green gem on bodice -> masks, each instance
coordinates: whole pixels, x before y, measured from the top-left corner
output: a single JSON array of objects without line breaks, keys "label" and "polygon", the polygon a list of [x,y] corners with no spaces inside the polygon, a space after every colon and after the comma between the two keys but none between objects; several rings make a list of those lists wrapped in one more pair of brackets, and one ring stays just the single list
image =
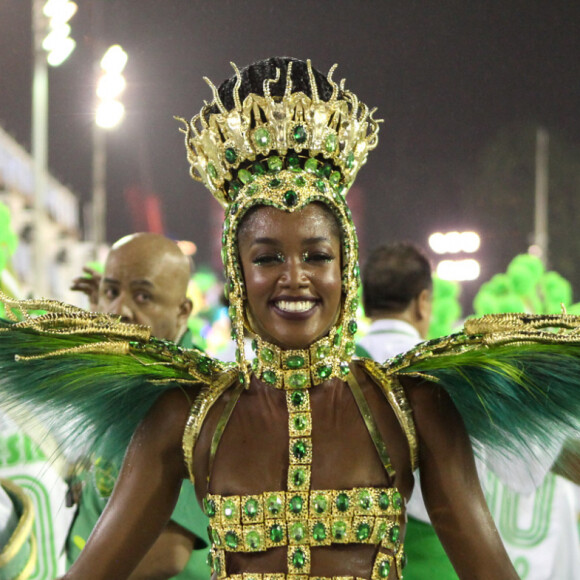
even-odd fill
[{"label": "green gem on bodice", "polygon": [[371,533],[371,528],[369,524],[367,523],[362,523],[357,526],[356,533],[355,533],[357,540],[362,542],[366,540],[370,537]]},{"label": "green gem on bodice", "polygon": [[387,531],[387,524],[384,522],[382,522],[378,525],[376,533],[377,537],[377,541],[381,541],[385,538]]},{"label": "green gem on bodice", "polygon": [[306,184],[306,180],[301,175],[294,180],[295,185],[296,185],[299,187],[304,187]]},{"label": "green gem on bodice", "polygon": [[251,530],[253,531],[248,532],[245,539],[247,546],[251,549],[255,550],[259,548],[261,544],[261,539],[260,535],[257,531]]},{"label": "green gem on bodice", "polygon": [[326,498],[322,495],[318,495],[314,498],[313,502],[313,506],[316,513],[320,514],[324,513],[327,509],[328,505],[328,502]]},{"label": "green gem on bodice", "polygon": [[358,501],[361,508],[365,510],[369,510],[372,506],[372,496],[369,490],[363,490],[359,492]]},{"label": "green gem on bodice", "polygon": [[298,125],[294,127],[293,132],[292,134],[294,139],[297,143],[302,144],[306,141],[307,137],[307,135],[306,131],[302,125]]},{"label": "green gem on bodice", "polygon": [[283,197],[285,205],[289,207],[292,207],[296,205],[298,201],[298,196],[296,192],[292,190],[289,190],[285,192]]},{"label": "green gem on bodice", "polygon": [[299,355],[292,355],[286,359],[286,364],[288,368],[293,370],[298,369],[304,367],[305,362],[305,358],[303,356]]},{"label": "green gem on bodice", "polygon": [[323,523],[319,522],[314,525],[312,531],[312,536],[315,541],[320,542],[325,540],[327,535],[326,528]]},{"label": "green gem on bodice", "polygon": [[316,356],[315,354],[317,360],[322,360],[329,356],[330,352],[330,347],[326,345],[322,345],[318,347],[317,346],[316,354]]},{"label": "green gem on bodice", "polygon": [[295,486],[297,487],[301,487],[306,481],[306,473],[304,469],[302,468],[298,468],[293,472],[292,476],[292,480]]},{"label": "green gem on bodice", "polygon": [[295,496],[290,499],[289,504],[289,508],[291,512],[295,514],[299,514],[302,511],[303,507],[303,499],[299,496]]},{"label": "green gem on bodice", "polygon": [[378,504],[380,509],[384,511],[388,509],[389,507],[390,502],[388,494],[385,492],[381,492],[379,496]]},{"label": "green gem on bodice", "polygon": [[264,370],[262,377],[264,381],[265,382],[272,385],[276,383],[276,379],[277,379],[275,371],[267,370],[265,372]]},{"label": "green gem on bodice", "polygon": [[225,500],[222,505],[222,510],[223,514],[227,519],[231,519],[235,514],[235,504],[233,500]]},{"label": "green gem on bodice", "polygon": [[214,500],[205,498],[203,500],[203,508],[204,512],[209,518],[213,518],[215,516],[216,512],[216,505]]},{"label": "green gem on bodice", "polygon": [[238,177],[240,181],[244,184],[246,184],[250,182],[254,179],[254,176],[246,169],[240,169],[238,172]]},{"label": "green gem on bodice", "polygon": [[212,542],[214,545],[219,546],[221,545],[221,539],[217,530],[212,528],[211,530],[211,534]]},{"label": "green gem on bodice", "polygon": [[343,521],[335,521],[332,526],[332,535],[334,539],[338,540],[342,540],[346,537],[347,531],[347,524]]},{"label": "green gem on bodice", "polygon": [[282,541],[284,536],[284,532],[282,526],[279,524],[275,524],[270,527],[269,532],[269,536],[271,541],[277,543]]},{"label": "green gem on bodice", "polygon": [[328,365],[322,365],[316,369],[316,373],[319,378],[323,379],[327,379],[331,375],[332,371],[332,367]]},{"label": "green gem on bodice", "polygon": [[393,504],[396,509],[400,509],[402,506],[402,497],[400,493],[396,491],[393,495]]},{"label": "green gem on bodice", "polygon": [[258,510],[259,506],[258,501],[252,498],[247,500],[244,506],[244,510],[246,515],[250,518],[254,517],[258,514]]},{"label": "green gem on bodice", "polygon": [[218,576],[218,578],[221,574],[222,570],[222,561],[220,556],[215,556],[213,561],[214,571]]},{"label": "green gem on bodice", "polygon": [[257,358],[254,358],[251,363],[253,371],[255,372],[257,371],[259,366],[259,362]]},{"label": "green gem on bodice", "polygon": [[268,146],[270,142],[271,138],[269,131],[265,127],[260,127],[255,131],[253,136],[255,144],[260,148],[263,148]]},{"label": "green gem on bodice", "polygon": [[263,362],[269,363],[273,361],[274,357],[274,352],[269,348],[263,348],[260,353],[260,357]]},{"label": "green gem on bodice", "polygon": [[267,159],[267,163],[269,171],[272,172],[276,173],[282,170],[283,166],[283,164],[282,159],[278,156],[272,156]]},{"label": "green gem on bodice", "polygon": [[383,578],[387,578],[390,572],[390,564],[388,560],[384,560],[379,566],[378,571],[380,577]]},{"label": "green gem on bodice", "polygon": [[294,552],[292,556],[292,563],[295,568],[300,569],[304,567],[306,563],[306,557],[305,553],[302,549],[298,548]]},{"label": "green gem on bodice", "polygon": [[336,498],[335,503],[338,510],[338,511],[342,512],[346,512],[348,510],[349,504],[349,498],[347,494],[345,493],[339,493]]},{"label": "green gem on bodice", "polygon": [[270,515],[276,516],[281,512],[283,503],[281,496],[277,495],[272,495],[267,498],[266,504],[266,508]]},{"label": "green gem on bodice", "polygon": [[291,398],[292,405],[296,407],[300,407],[303,403],[305,399],[306,395],[301,391],[297,391],[292,393]]},{"label": "green gem on bodice", "polygon": [[234,148],[230,147],[229,147],[225,149],[225,158],[228,163],[232,164],[236,162],[237,158],[237,154]]},{"label": "green gem on bodice", "polygon": [[400,538],[400,526],[396,525],[391,528],[390,533],[390,538],[391,542],[395,543],[399,543],[398,542]]},{"label": "green gem on bodice", "polygon": [[225,542],[227,546],[231,549],[235,549],[237,548],[239,543],[239,539],[236,533],[232,531],[228,531],[225,535]]},{"label": "green gem on bodice", "polygon": [[305,531],[305,527],[303,523],[297,522],[291,526],[289,532],[291,539],[297,542],[304,540],[306,534]]},{"label": "green gem on bodice", "polygon": [[301,460],[299,459],[303,459],[306,455],[308,450],[308,447],[305,441],[297,441],[292,447],[292,452],[295,458]]},{"label": "green gem on bodice", "polygon": [[340,373],[344,376],[348,375],[350,372],[350,368],[348,363],[347,362],[343,362],[339,364],[340,368]]},{"label": "green gem on bodice", "polygon": [[355,343],[351,341],[348,341],[345,346],[345,352],[347,356],[352,356],[355,352]]},{"label": "green gem on bodice", "polygon": [[209,176],[213,179],[216,179],[217,177],[217,171],[213,163],[208,163],[207,168],[207,172]]},{"label": "green gem on bodice", "polygon": [[308,423],[305,417],[300,415],[296,417],[295,417],[293,421],[294,428],[299,431],[301,431],[305,429]]},{"label": "green gem on bodice", "polygon": [[326,152],[331,153],[335,151],[337,146],[337,138],[336,134],[332,133],[325,138],[324,145]]},{"label": "green gem on bodice", "polygon": [[303,372],[298,372],[291,374],[288,380],[290,387],[296,389],[300,389],[304,387],[308,381],[308,376]]}]

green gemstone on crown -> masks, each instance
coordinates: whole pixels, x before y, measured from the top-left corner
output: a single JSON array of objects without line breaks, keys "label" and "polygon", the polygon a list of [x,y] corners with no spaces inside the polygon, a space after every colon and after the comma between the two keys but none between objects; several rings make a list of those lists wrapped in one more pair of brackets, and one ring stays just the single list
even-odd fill
[{"label": "green gemstone on crown", "polygon": [[247,517],[251,518],[255,517],[258,513],[259,505],[257,500],[252,498],[247,500],[244,506],[244,510]]},{"label": "green gemstone on crown", "polygon": [[347,329],[350,335],[354,335],[356,333],[358,329],[358,325],[356,321],[354,320],[352,320],[348,322]]},{"label": "green gemstone on crown", "polygon": [[341,540],[345,539],[347,532],[347,524],[343,521],[337,521],[333,523],[331,532],[334,539]]},{"label": "green gemstone on crown", "polygon": [[379,496],[378,504],[380,509],[384,511],[388,509],[390,504],[389,495],[385,492],[381,492]]},{"label": "green gemstone on crown", "polygon": [[322,379],[326,379],[331,376],[332,371],[332,367],[328,365],[322,365],[317,368],[316,371],[317,376]]},{"label": "green gemstone on crown", "polygon": [[306,395],[302,392],[298,391],[291,394],[291,401],[294,406],[297,407],[301,406],[303,403]]},{"label": "green gemstone on crown", "polygon": [[270,370],[267,370],[263,372],[262,377],[264,381],[265,382],[271,385],[275,384],[277,380],[277,377],[275,372]]},{"label": "green gemstone on crown", "polygon": [[289,532],[290,536],[294,541],[298,542],[302,541],[305,537],[305,528],[303,523],[297,522],[291,526]]},{"label": "green gemstone on crown", "polygon": [[266,174],[266,170],[264,166],[261,162],[257,162],[251,166],[251,170],[254,175],[256,176],[260,176]]},{"label": "green gemstone on crown", "polygon": [[259,148],[264,148],[269,146],[271,138],[269,131],[263,127],[259,127],[261,128],[256,129],[253,135],[255,145]]},{"label": "green gemstone on crown", "polygon": [[303,372],[297,372],[290,375],[288,382],[291,388],[295,388],[298,389],[302,388],[307,384],[308,380],[308,376]]},{"label": "green gemstone on crown", "polygon": [[314,158],[308,158],[305,163],[304,166],[305,170],[309,172],[314,173],[318,170],[319,162]]},{"label": "green gemstone on crown", "polygon": [[379,565],[378,569],[378,573],[381,578],[387,578],[390,572],[390,564],[388,560],[383,560]]},{"label": "green gemstone on crown", "polygon": [[281,512],[283,503],[282,498],[278,495],[269,496],[266,502],[266,508],[269,513],[274,516],[278,515]]},{"label": "green gemstone on crown", "polygon": [[271,541],[275,543],[278,543],[282,541],[284,536],[284,532],[282,526],[279,524],[275,524],[270,527],[269,532],[269,536]]},{"label": "green gemstone on crown", "polygon": [[312,536],[315,541],[320,542],[325,540],[327,535],[326,528],[323,523],[319,522],[313,526],[312,532]]},{"label": "green gemstone on crown", "polygon": [[332,173],[333,169],[331,165],[327,163],[320,167],[319,172],[320,175],[328,179]]},{"label": "green gemstone on crown", "polygon": [[327,187],[325,181],[321,179],[319,179],[315,181],[315,187],[322,193],[326,193],[327,189]]},{"label": "green gemstone on crown", "polygon": [[332,133],[328,135],[327,135],[324,142],[324,145],[326,152],[331,153],[335,151],[337,146],[337,138],[336,134]]},{"label": "green gemstone on crown", "polygon": [[328,506],[328,500],[322,495],[317,495],[314,499],[312,504],[314,509],[316,513],[321,514],[325,512],[327,510]]},{"label": "green gemstone on crown", "polygon": [[207,168],[207,172],[210,177],[215,180],[217,177],[217,171],[213,163],[208,163]]},{"label": "green gemstone on crown", "polygon": [[212,359],[211,359],[207,357],[203,357],[197,362],[196,366],[198,371],[203,374],[208,375],[210,374],[211,370],[212,363]]},{"label": "green gemstone on crown", "polygon": [[293,130],[292,134],[294,139],[297,143],[302,144],[306,141],[307,137],[307,133],[305,129],[302,125],[296,125]]},{"label": "green gemstone on crown", "polygon": [[274,351],[271,349],[266,347],[261,350],[260,355],[261,360],[267,363],[273,362],[274,358]]},{"label": "green gemstone on crown", "polygon": [[237,158],[237,154],[234,148],[230,147],[229,147],[225,149],[225,158],[228,163],[232,164],[236,162]]},{"label": "green gemstone on crown", "polygon": [[299,496],[295,496],[290,499],[289,503],[289,507],[290,511],[294,514],[298,514],[302,511],[303,507],[303,499]]},{"label": "green gemstone on crown", "polygon": [[306,564],[306,557],[305,553],[301,548],[297,548],[292,555],[292,563],[295,568],[299,569],[303,568]]},{"label": "green gemstone on crown", "polygon": [[277,172],[281,171],[283,167],[283,163],[281,158],[278,156],[272,156],[267,159],[267,163],[269,171],[272,172]]},{"label": "green gemstone on crown", "polygon": [[306,181],[303,176],[298,176],[294,181],[295,185],[296,185],[299,187],[303,187],[306,185]]},{"label": "green gemstone on crown", "polygon": [[303,441],[297,441],[292,447],[292,452],[295,458],[298,459],[302,459],[306,456],[308,448],[306,443]]},{"label": "green gemstone on crown", "polygon": [[248,532],[245,539],[247,545],[250,549],[255,550],[259,548],[261,544],[261,539],[260,535],[257,531],[251,530],[253,531]]},{"label": "green gemstone on crown", "polygon": [[260,188],[256,185],[250,185],[246,190],[247,195],[251,196],[255,194],[259,189]]},{"label": "green gemstone on crown", "polygon": [[292,207],[296,205],[298,201],[298,196],[296,192],[292,190],[289,190],[285,192],[283,197],[285,205],[289,207]]},{"label": "green gemstone on crown", "polygon": [[254,179],[254,176],[246,169],[240,169],[238,172],[238,177],[240,181],[244,184],[248,184],[250,182]]},{"label": "green gemstone on crown", "polygon": [[293,370],[301,368],[303,368],[305,364],[305,359],[303,356],[299,355],[292,355],[286,359],[286,364],[288,368]]},{"label": "green gemstone on crown", "polygon": [[355,161],[354,153],[351,151],[348,155],[346,159],[346,166],[348,169],[352,169],[354,165],[354,159]]},{"label": "green gemstone on crown", "polygon": [[281,185],[282,181],[276,178],[274,179],[273,179],[269,182],[269,186],[272,188],[277,188]]},{"label": "green gemstone on crown", "polygon": [[236,533],[232,531],[228,531],[225,535],[225,542],[227,546],[231,549],[235,549],[237,548],[239,543],[239,539]]},{"label": "green gemstone on crown", "polygon": [[355,534],[357,540],[361,542],[365,541],[370,537],[371,533],[371,526],[367,523],[360,523],[357,527]]},{"label": "green gemstone on crown", "polygon": [[286,158],[287,164],[289,168],[293,168],[300,167],[300,159],[297,154],[292,153],[294,154],[289,154]]},{"label": "green gemstone on crown", "polygon": [[339,493],[336,498],[335,503],[336,506],[339,512],[345,512],[348,510],[349,504],[349,498],[347,494],[345,493]]},{"label": "green gemstone on crown", "polygon": [[335,171],[333,172],[332,172],[328,178],[330,182],[333,186],[335,186],[339,184],[342,177],[340,173],[341,172]]}]

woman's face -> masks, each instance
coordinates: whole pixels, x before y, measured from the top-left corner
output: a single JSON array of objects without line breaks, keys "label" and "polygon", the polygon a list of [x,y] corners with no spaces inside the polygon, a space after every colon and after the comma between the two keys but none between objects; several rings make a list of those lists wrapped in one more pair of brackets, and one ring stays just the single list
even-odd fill
[{"label": "woman's face", "polygon": [[248,313],[253,330],[266,340],[286,349],[304,349],[328,333],[338,316],[341,303],[341,249],[337,222],[328,210],[317,204],[311,204],[299,211],[291,213],[265,206],[255,209],[243,222],[238,235],[238,243],[247,296]]}]

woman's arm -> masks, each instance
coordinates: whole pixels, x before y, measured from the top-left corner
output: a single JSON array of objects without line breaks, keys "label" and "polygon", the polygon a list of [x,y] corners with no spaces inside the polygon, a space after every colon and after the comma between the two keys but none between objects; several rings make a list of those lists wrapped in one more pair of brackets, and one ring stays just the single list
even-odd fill
[{"label": "woman's arm", "polygon": [[510,561],[490,514],[481,489],[474,462],[472,448],[461,417],[449,397],[442,388],[427,382],[419,383],[406,380],[404,384],[413,410],[419,442],[419,457],[422,489],[426,507],[434,527],[459,577],[463,579],[476,580],[519,579]]},{"label": "woman's arm", "polygon": [[176,389],[163,395],[150,411],[137,430],[130,444],[118,479],[111,497],[80,556],[63,579],[70,580],[123,580],[127,579],[167,525],[178,497],[182,481],[187,476],[182,453],[181,441],[190,406],[188,398],[184,392]]}]

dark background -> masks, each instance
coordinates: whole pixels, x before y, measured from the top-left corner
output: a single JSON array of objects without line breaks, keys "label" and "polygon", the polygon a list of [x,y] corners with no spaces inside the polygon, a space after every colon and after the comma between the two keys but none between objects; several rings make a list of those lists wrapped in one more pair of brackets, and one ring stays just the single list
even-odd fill
[{"label": "dark background", "polygon": [[[195,241],[199,248],[196,262],[220,267],[216,260],[218,207],[202,186],[189,178],[183,140],[173,115],[192,117],[212,94],[202,79],[206,75],[217,84],[232,74],[231,59],[240,66],[275,54],[309,58],[323,72],[338,62],[335,79],[347,78],[347,86],[384,118],[379,145],[360,174],[352,197],[363,257],[370,247],[382,241],[405,239],[426,246],[429,234],[440,229],[476,230],[482,235],[482,276],[478,282],[465,284],[464,297],[495,272],[503,271],[512,257],[527,250],[533,230],[535,128],[542,125],[550,134],[550,265],[580,288],[580,279],[575,266],[580,247],[577,234],[580,205],[580,3],[524,0],[415,2],[379,0],[292,1],[78,0],[79,10],[70,23],[78,48],[60,68],[50,70],[49,166],[53,174],[77,193],[83,202],[90,201],[93,109],[96,78],[93,66],[100,47],[119,42],[130,56],[125,73],[129,86],[122,98],[128,113],[122,125],[107,136],[108,238],[110,242],[142,225],[127,201],[126,189],[136,187],[159,196],[166,235]],[[0,124],[30,150],[32,53],[31,2],[27,0],[0,0]]]}]

